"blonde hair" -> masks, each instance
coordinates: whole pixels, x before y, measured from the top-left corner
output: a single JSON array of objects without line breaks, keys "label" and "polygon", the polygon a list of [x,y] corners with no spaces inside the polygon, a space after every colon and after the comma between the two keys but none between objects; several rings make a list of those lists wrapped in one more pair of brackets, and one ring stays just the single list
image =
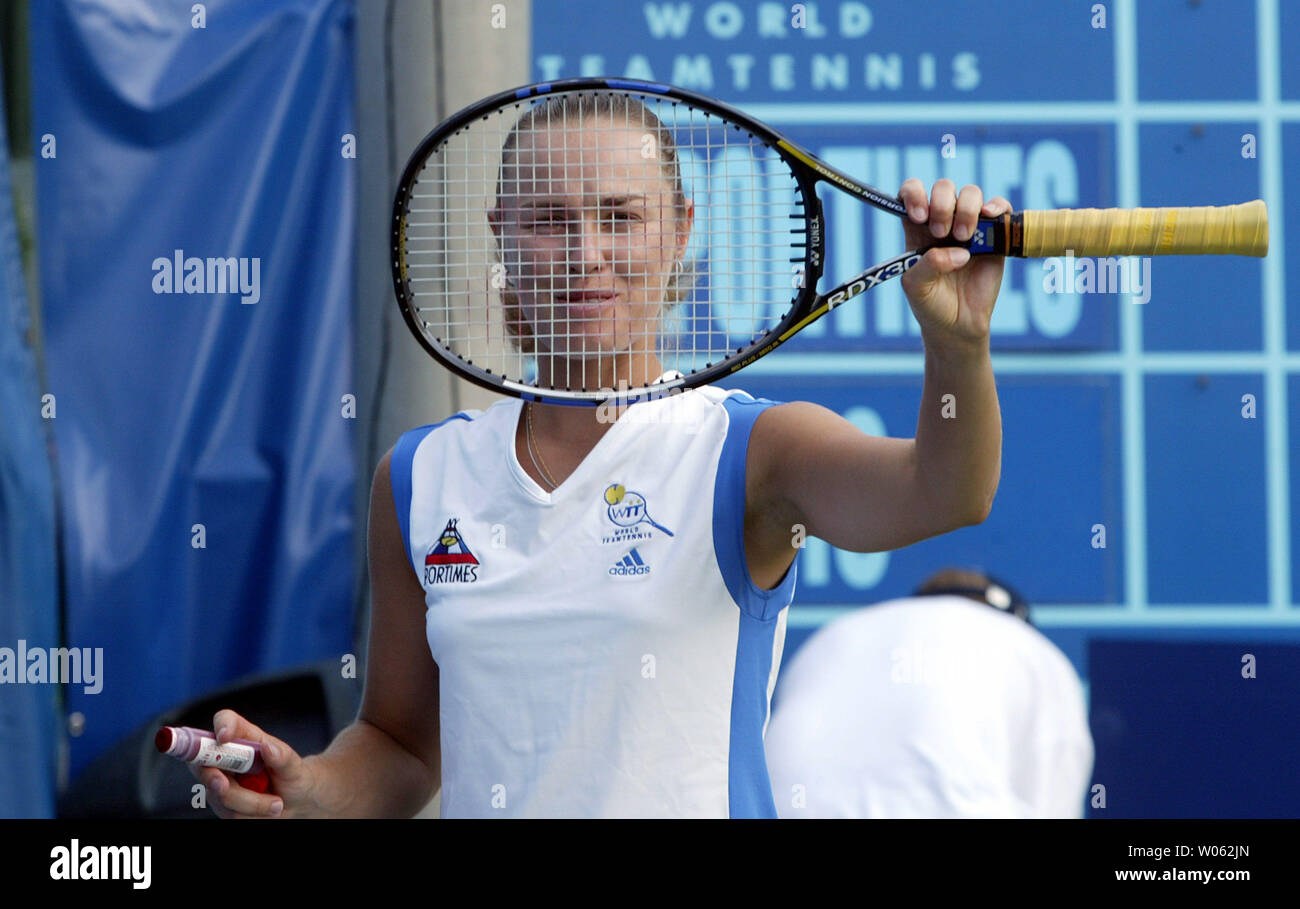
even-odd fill
[{"label": "blonde hair", "polygon": [[[672,135],[660,119],[643,104],[629,95],[614,93],[600,96],[585,92],[562,94],[538,103],[523,114],[512,127],[502,146],[502,158],[496,186],[496,204],[499,208],[505,178],[504,174],[512,153],[516,150],[520,132],[533,130],[541,120],[548,126],[554,122],[580,124],[586,120],[603,116],[617,119],[631,126],[642,126],[653,135],[660,160],[673,191],[673,207],[679,221],[687,216],[687,206],[676,148]],[[531,327],[524,318],[518,297],[508,284],[501,291],[506,328],[513,344],[524,354],[536,353]],[[681,302],[694,282],[688,279],[684,262],[679,259],[664,294],[664,312]],[[499,257],[501,240],[498,234],[497,239]]]}]

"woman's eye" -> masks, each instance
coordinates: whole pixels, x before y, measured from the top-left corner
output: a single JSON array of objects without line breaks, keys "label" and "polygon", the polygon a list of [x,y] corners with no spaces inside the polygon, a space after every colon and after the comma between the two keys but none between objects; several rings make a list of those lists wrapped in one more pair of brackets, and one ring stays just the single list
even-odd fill
[{"label": "woman's eye", "polygon": [[563,226],[566,220],[564,214],[561,210],[540,210],[534,214],[530,223],[534,228],[547,229],[555,229]]},{"label": "woman's eye", "polygon": [[625,209],[613,209],[607,215],[605,219],[613,223],[628,223],[640,220],[639,214],[631,210]]}]

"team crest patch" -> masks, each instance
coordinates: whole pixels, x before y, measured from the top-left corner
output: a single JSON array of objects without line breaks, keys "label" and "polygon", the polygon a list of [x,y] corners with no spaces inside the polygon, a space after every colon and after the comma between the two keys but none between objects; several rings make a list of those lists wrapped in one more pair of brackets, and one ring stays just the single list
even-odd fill
[{"label": "team crest patch", "polygon": [[603,544],[626,543],[654,539],[653,529],[672,537],[674,533],[651,518],[645,497],[639,493],[628,489],[621,484],[615,483],[607,487],[603,495],[607,518],[612,525],[602,536],[601,540]]},{"label": "team crest patch", "polygon": [[425,556],[424,582],[428,584],[449,583],[470,583],[478,580],[477,573],[479,562],[468,547],[457,527],[458,518],[450,518],[436,543]]}]

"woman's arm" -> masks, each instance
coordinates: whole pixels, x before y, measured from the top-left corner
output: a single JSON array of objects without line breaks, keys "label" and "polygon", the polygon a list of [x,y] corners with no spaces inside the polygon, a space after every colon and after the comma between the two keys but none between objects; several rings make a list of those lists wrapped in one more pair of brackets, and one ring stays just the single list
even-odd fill
[{"label": "woman's arm", "polygon": [[411,816],[419,812],[440,789],[439,674],[426,643],[424,593],[412,568],[400,530],[390,480],[391,450],[379,461],[372,486],[368,537],[372,603],[365,687],[358,719],[340,734],[326,751],[311,759],[326,769],[321,800],[334,807],[336,817]]},{"label": "woman's arm", "polygon": [[263,758],[271,777],[272,791],[263,795],[244,788],[217,768],[191,768],[210,793],[209,807],[221,817],[411,817],[423,808],[440,788],[440,759],[438,671],[425,644],[423,592],[408,561],[396,516],[389,474],[390,451],[380,462],[372,486],[369,527],[370,572],[373,597],[365,690],[359,715],[322,753],[304,758],[283,742],[229,709],[216,712],[212,727],[219,742],[239,738],[263,743]]},{"label": "woman's arm", "polygon": [[[814,404],[797,402],[770,408],[755,421],[747,462],[747,553],[755,583],[778,580],[793,558],[794,525],[840,548],[860,552],[893,550],[986,519],[1000,475],[1001,420],[989,353],[989,325],[1005,261],[995,256],[973,258],[963,248],[932,249],[903,279],[905,292],[921,327],[925,350],[924,386],[915,439],[870,437],[831,411]],[[950,180],[936,182],[929,204],[920,181],[908,180],[901,193],[913,217],[906,227],[908,248],[917,248],[946,235],[968,240],[981,211],[986,218],[1011,209],[1001,197],[984,203],[979,187],[967,186],[958,197]]]}]

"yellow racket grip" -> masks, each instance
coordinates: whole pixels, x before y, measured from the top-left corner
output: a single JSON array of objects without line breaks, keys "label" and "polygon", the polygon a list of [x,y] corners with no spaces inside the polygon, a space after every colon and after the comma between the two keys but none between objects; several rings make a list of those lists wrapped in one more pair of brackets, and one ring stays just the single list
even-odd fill
[{"label": "yellow racket grip", "polygon": [[1022,255],[1029,257],[1049,257],[1071,254],[1084,257],[1136,255],[1186,255],[1229,254],[1264,257],[1268,250],[1267,205],[1259,199],[1246,203],[1224,206],[1106,209],[1026,210],[1018,214],[1023,215]]}]

